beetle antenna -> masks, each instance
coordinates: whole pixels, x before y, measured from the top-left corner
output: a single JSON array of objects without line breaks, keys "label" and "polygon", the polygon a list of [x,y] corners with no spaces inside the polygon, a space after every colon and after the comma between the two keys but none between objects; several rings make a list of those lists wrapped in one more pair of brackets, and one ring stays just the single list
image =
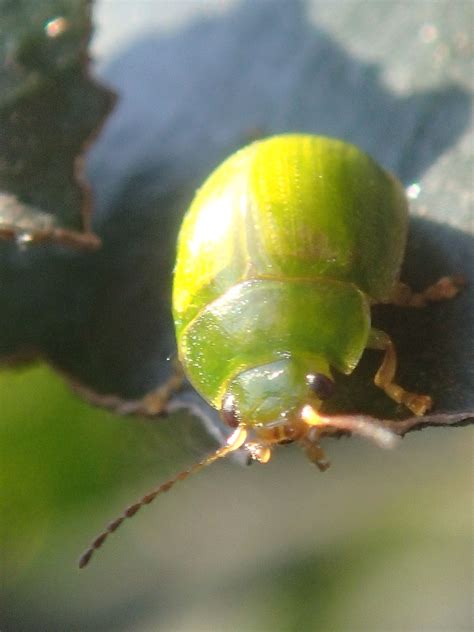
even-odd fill
[{"label": "beetle antenna", "polygon": [[379,420],[373,417],[364,415],[322,415],[314,410],[311,406],[307,405],[303,407],[301,415],[303,419],[309,426],[333,428],[362,436],[371,440],[379,446],[388,449],[392,448],[398,443],[399,439],[397,434],[387,427]]},{"label": "beetle antenna", "polygon": [[118,529],[125,520],[134,516],[142,507],[151,503],[159,495],[170,490],[176,483],[187,478],[201,469],[226,456],[241,447],[245,442],[247,438],[247,432],[243,426],[239,426],[229,438],[226,444],[202,460],[194,464],[174,477],[163,483],[145,495],[139,500],[126,508],[121,515],[108,524],[102,533],[95,538],[95,539],[82,555],[79,561],[79,568],[84,568],[89,562],[95,551],[101,548],[107,538]]}]

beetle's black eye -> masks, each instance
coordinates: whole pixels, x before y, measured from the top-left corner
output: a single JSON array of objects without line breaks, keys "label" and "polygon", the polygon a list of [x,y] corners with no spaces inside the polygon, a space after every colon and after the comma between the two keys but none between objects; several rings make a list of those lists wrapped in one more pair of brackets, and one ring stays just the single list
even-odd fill
[{"label": "beetle's black eye", "polygon": [[329,378],[323,374],[319,373],[313,374],[307,374],[306,379],[307,383],[313,393],[321,400],[325,400],[329,398],[333,395],[335,388],[335,383]]},{"label": "beetle's black eye", "polygon": [[235,402],[235,397],[228,392],[223,398],[220,413],[221,417],[226,424],[231,427],[235,428],[239,425],[240,421],[237,408]]}]

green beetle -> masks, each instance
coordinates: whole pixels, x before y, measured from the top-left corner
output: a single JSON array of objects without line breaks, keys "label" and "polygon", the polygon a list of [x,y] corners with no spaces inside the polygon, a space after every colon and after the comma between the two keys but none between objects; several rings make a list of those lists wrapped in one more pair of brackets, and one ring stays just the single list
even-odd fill
[{"label": "green beetle", "polygon": [[294,134],[277,136],[254,143],[235,153],[213,172],[197,194],[185,218],[179,236],[173,295],[173,308],[180,361],[191,384],[218,411],[229,426],[240,429],[235,436],[238,444],[243,439],[253,459],[268,460],[272,445],[300,439],[304,443],[311,458],[324,468],[314,428],[329,424],[317,411],[334,390],[332,369],[349,375],[356,367],[365,348],[385,350],[384,360],[374,380],[396,402],[404,404],[417,415],[422,415],[432,404],[428,396],[409,393],[393,382],[397,356],[388,334],[371,328],[370,309],[374,303],[387,302],[415,306],[456,292],[455,284],[445,278],[422,294],[414,294],[398,280],[407,236],[408,206],[403,186],[357,147],[333,138]]},{"label": "green beetle", "polygon": [[[398,180],[355,146],[335,139],[293,133],[255,142],[232,155],[210,175],[195,197],[183,222],[178,242],[173,294],[173,309],[179,358],[185,376],[210,405],[219,411],[223,421],[233,431],[224,447],[143,497],[109,525],[80,559],[83,567],[92,554],[121,523],[177,481],[242,446],[252,461],[267,462],[275,445],[301,441],[310,459],[323,470],[329,466],[319,445],[320,436],[343,430],[363,434],[388,447],[396,436],[375,419],[357,415],[323,415],[320,406],[334,392],[333,370],[350,375],[367,347],[385,352],[374,382],[394,400],[407,406],[415,415],[422,415],[431,405],[431,397],[408,392],[394,382],[397,355],[389,335],[371,327],[371,305],[382,302],[415,307],[454,296],[459,289],[455,279],[445,277],[421,293],[414,293],[398,280],[407,236],[408,207],[404,189]],[[169,385],[159,392],[166,396],[181,383],[175,375]]]}]

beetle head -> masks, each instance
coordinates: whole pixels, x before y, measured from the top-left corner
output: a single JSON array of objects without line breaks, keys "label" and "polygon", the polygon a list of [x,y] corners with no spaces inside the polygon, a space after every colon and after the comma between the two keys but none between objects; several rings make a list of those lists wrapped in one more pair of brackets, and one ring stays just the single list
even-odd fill
[{"label": "beetle head", "polygon": [[222,401],[221,416],[226,423],[232,427],[242,424],[256,429],[285,424],[295,425],[304,406],[310,404],[314,410],[319,410],[323,401],[331,396],[334,390],[334,384],[327,362],[316,356],[296,357],[292,355],[241,372],[231,381]]}]

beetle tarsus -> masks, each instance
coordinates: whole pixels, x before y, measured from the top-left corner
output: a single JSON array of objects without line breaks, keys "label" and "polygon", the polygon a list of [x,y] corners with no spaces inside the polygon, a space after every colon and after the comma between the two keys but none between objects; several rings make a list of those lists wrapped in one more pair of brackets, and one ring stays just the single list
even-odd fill
[{"label": "beetle tarsus", "polygon": [[268,463],[271,457],[271,448],[254,442],[250,442],[245,444],[245,448],[249,455],[251,461],[256,461],[263,464]]},{"label": "beetle tarsus", "polygon": [[302,443],[306,455],[311,462],[316,465],[321,472],[326,471],[330,466],[330,461],[328,460],[324,451],[318,443],[312,440],[308,439],[304,439]]},{"label": "beetle tarsus", "polygon": [[429,302],[436,302],[453,299],[466,284],[465,279],[459,275],[441,277],[438,281],[426,288],[420,292],[415,292],[406,284],[399,282],[395,287],[393,294],[388,301],[392,304],[403,307],[411,307],[418,308],[426,306]]},{"label": "beetle tarsus", "polygon": [[162,414],[166,412],[168,402],[175,393],[180,390],[183,385],[185,378],[183,369],[179,360],[174,360],[173,372],[163,384],[143,397],[140,403],[142,412],[147,415],[155,415]]},{"label": "beetle tarsus", "polygon": [[372,329],[368,347],[375,349],[385,351],[383,361],[374,378],[375,385],[382,389],[388,396],[396,402],[404,405],[412,411],[415,415],[420,416],[432,407],[432,400],[430,396],[421,394],[412,393],[404,389],[394,381],[397,364],[396,350],[390,337],[383,331]]}]

